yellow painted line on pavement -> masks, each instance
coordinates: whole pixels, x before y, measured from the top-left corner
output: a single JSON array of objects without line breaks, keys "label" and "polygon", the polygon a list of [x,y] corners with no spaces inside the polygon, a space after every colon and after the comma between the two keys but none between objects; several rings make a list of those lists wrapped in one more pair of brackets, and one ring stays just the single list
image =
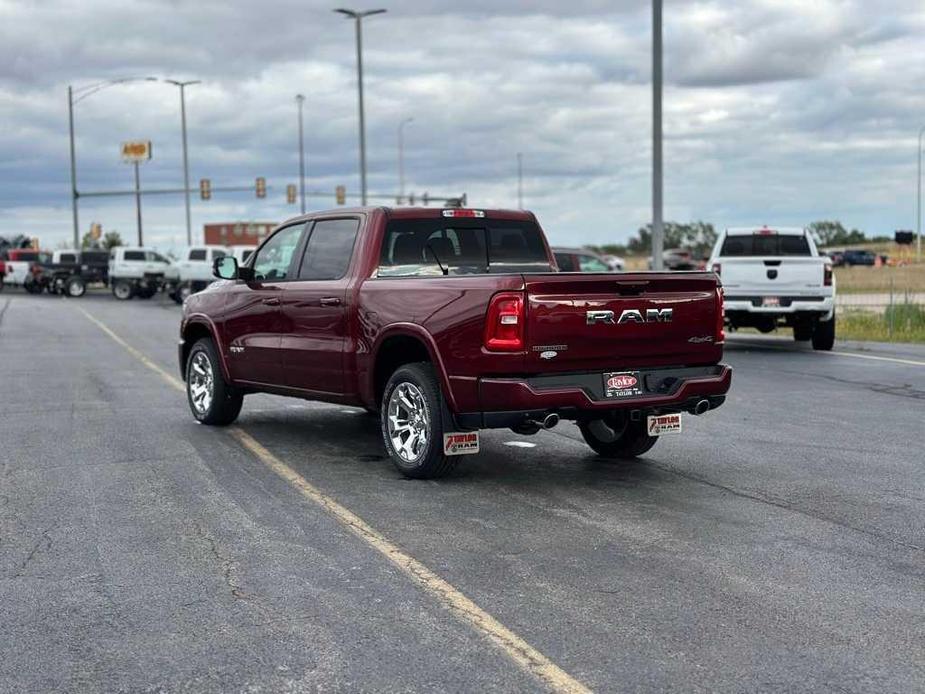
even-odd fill
[{"label": "yellow painted line on pavement", "polygon": [[[386,558],[416,584],[436,598],[438,602],[483,635],[519,666],[545,684],[551,691],[573,694],[582,694],[592,692],[588,687],[570,675],[526,641],[487,612],[447,581],[383,536],[360,517],[313,485],[291,467],[278,458],[240,427],[230,427],[229,432],[243,446],[270,469],[298,490],[302,496],[320,506],[355,535]],[[170,374],[129,344],[102,322],[81,307],[77,307],[87,318],[118,344],[176,389],[186,391],[183,382]]]},{"label": "yellow painted line on pavement", "polygon": [[918,366],[925,366],[925,361],[920,361],[895,357],[887,357],[863,354],[853,352],[808,350],[794,350],[782,345],[773,344],[770,340],[768,341],[741,339],[734,339],[730,340],[727,336],[730,345],[738,345],[751,346],[790,352],[796,354],[811,354],[820,356],[853,358],[887,362]]}]

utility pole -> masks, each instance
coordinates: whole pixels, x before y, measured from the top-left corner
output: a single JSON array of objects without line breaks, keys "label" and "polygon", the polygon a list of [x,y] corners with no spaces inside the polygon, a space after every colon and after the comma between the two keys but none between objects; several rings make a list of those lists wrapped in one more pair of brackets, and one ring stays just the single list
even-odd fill
[{"label": "utility pole", "polygon": [[305,175],[304,152],[303,125],[303,105],[305,98],[303,94],[297,94],[295,98],[298,106],[298,129],[299,151],[299,180],[300,200],[301,214],[305,214],[306,210],[305,193]]},{"label": "utility pole", "polygon": [[522,183],[523,179],[522,156],[521,152],[517,152],[518,176],[518,209],[524,209],[523,200],[523,187]]},{"label": "utility pole", "polygon": [[137,236],[139,247],[143,246],[142,221],[141,204],[140,176],[139,171],[139,161],[133,161],[134,173],[135,192],[136,204]]},{"label": "utility pole", "polygon": [[178,87],[180,91],[182,141],[185,197],[185,212],[187,245],[192,246],[191,221],[191,207],[189,185],[189,176],[188,155],[187,132],[185,104],[185,87],[200,83],[199,79],[184,82],[173,80],[163,80],[167,83],[172,84]]},{"label": "utility pole", "polygon": [[414,121],[413,117],[407,117],[398,125],[398,155],[399,177],[399,204],[404,204],[401,202],[404,198],[405,185],[404,162],[404,141],[403,132],[404,126]]},{"label": "utility pole", "polygon": [[652,193],[653,216],[652,223],[652,244],[653,270],[664,270],[663,258],[664,244],[663,205],[663,143],[662,120],[662,84],[663,80],[662,47],[662,0],[652,0],[653,20],[653,170]]},{"label": "utility pole", "polygon": [[361,206],[367,206],[367,176],[365,130],[364,95],[363,80],[362,47],[362,33],[361,24],[363,18],[373,15],[385,13],[386,9],[378,9],[361,12],[340,8],[335,11],[355,20],[356,35],[357,68],[358,90],[359,132],[360,166],[361,190]]}]

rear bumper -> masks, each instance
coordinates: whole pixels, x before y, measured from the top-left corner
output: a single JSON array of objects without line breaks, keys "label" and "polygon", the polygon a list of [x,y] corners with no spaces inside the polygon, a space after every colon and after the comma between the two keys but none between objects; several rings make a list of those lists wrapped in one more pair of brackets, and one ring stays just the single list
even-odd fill
[{"label": "rear bumper", "polygon": [[595,414],[616,410],[637,410],[641,412],[665,412],[690,410],[699,400],[708,399],[711,409],[721,406],[731,384],[732,370],[729,365],[720,364],[715,366],[648,369],[638,369],[643,394],[631,397],[605,398],[602,372],[545,375],[521,378],[480,378],[478,384],[480,401],[484,412],[456,414],[459,425],[469,428],[491,428],[512,426],[530,420],[540,421],[546,414],[555,413],[564,419],[594,418]]},{"label": "rear bumper", "polygon": [[[834,297],[821,295],[805,296],[771,294],[761,295],[743,295],[730,293],[724,300],[724,310],[727,314],[733,312],[750,313],[772,315],[783,315],[797,313],[813,312],[825,314],[830,313],[834,307]],[[779,306],[766,306],[762,304],[766,297],[778,298]]]}]

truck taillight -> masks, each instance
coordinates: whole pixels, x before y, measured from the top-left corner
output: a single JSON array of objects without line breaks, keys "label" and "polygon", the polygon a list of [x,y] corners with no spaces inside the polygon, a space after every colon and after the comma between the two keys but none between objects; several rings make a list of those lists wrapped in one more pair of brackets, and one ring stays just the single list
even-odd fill
[{"label": "truck taillight", "polygon": [[713,272],[718,275],[721,275],[721,264],[719,263],[714,263],[712,266],[712,272]]},{"label": "truck taillight", "polygon": [[724,297],[722,287],[717,287],[716,292],[716,328],[714,344],[723,344],[725,339],[724,326]]},{"label": "truck taillight", "polygon": [[512,352],[521,351],[524,347],[524,336],[525,308],[523,295],[519,293],[500,293],[493,296],[489,306],[486,319],[484,344],[487,350]]},{"label": "truck taillight", "polygon": [[824,271],[823,286],[832,286],[833,276],[833,269],[831,264],[824,264]]}]

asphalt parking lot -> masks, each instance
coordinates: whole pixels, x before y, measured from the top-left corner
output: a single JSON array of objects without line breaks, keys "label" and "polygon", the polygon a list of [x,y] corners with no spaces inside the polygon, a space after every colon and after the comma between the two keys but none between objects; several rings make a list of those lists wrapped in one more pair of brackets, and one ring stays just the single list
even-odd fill
[{"label": "asphalt parking lot", "polygon": [[179,307],[165,300],[117,302],[105,294],[75,300],[8,292],[0,300],[0,691],[530,691],[552,686],[513,652],[460,617],[451,599],[428,589],[291,480],[286,480],[241,441],[254,440],[328,499],[335,500],[562,670],[562,688],[608,691],[923,691],[925,685],[925,348],[847,345],[823,355],[785,339],[735,336],[727,346],[727,361],[737,369],[726,406],[702,418],[687,417],[683,436],[666,437],[639,462],[619,465],[596,457],[570,423],[529,438],[502,431],[483,433],[482,451],[442,482],[404,480],[385,458],[376,422],[360,410],[260,395],[248,397],[235,432],[198,426],[181,394],[157,368],[175,378]]}]

